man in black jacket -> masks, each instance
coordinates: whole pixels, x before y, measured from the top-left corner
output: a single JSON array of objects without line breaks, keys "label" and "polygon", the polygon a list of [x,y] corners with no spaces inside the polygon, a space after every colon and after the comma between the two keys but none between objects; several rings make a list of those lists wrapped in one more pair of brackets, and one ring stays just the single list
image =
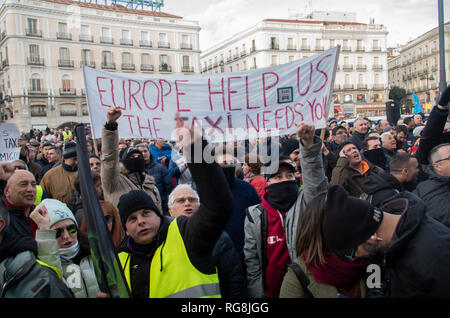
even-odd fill
[{"label": "man in black jacket", "polygon": [[447,226],[450,227],[450,143],[446,143],[437,146],[431,150],[430,157],[430,161],[432,168],[429,172],[429,179],[420,183],[417,187],[415,193],[428,204],[428,209],[427,211],[430,216]]},{"label": "man in black jacket", "polygon": [[346,252],[354,250],[353,257],[362,257],[372,259],[384,254],[384,265],[387,270],[388,284],[386,292],[388,296],[395,298],[406,297],[450,297],[450,229],[426,215],[426,203],[413,194],[404,195],[409,199],[398,199],[383,207],[383,211],[377,209],[367,201],[351,197],[341,186],[334,186],[329,189],[322,227],[324,243],[329,249]]},{"label": "man in black jacket", "polygon": [[374,206],[379,207],[386,201],[402,191],[413,191],[416,185],[418,173],[419,173],[418,162],[416,158],[407,154],[397,154],[392,159],[390,163],[390,173],[383,172],[373,173],[369,175],[364,185],[364,192],[371,196],[370,201]]},{"label": "man in black jacket", "polygon": [[[124,269],[124,273],[133,296],[137,298],[188,297],[220,297],[220,287],[216,269],[211,256],[214,246],[224,229],[233,210],[233,199],[223,172],[216,163],[208,164],[203,161],[199,163],[194,162],[194,149],[199,146],[202,150],[207,146],[207,142],[201,138],[201,132],[183,127],[181,119],[177,117],[177,134],[182,137],[183,152],[188,160],[188,166],[197,185],[197,189],[201,202],[197,212],[190,218],[183,216],[178,217],[170,223],[147,194],[141,190],[134,190],[120,197],[118,208],[122,223],[128,237],[119,254],[119,259]],[[117,107],[111,111],[120,116],[120,108]],[[189,139],[182,131],[190,133]]]},{"label": "man in black jacket", "polygon": [[367,136],[369,127],[367,121],[363,118],[357,118],[354,122],[354,126],[355,130],[352,135],[348,140],[355,145],[360,151],[362,148],[362,144],[364,140]]}]

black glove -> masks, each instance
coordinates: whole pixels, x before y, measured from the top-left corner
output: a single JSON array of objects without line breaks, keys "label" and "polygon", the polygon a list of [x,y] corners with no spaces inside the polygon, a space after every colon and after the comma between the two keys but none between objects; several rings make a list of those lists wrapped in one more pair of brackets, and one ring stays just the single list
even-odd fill
[{"label": "black glove", "polygon": [[443,92],[439,100],[438,105],[440,105],[446,107],[447,105],[450,101],[450,86],[448,86]]}]

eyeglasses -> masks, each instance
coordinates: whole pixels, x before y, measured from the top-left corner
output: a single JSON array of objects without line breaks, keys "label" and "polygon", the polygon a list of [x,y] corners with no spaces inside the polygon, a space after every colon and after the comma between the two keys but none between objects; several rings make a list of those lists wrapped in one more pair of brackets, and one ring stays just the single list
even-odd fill
[{"label": "eyeglasses", "polygon": [[58,228],[55,229],[56,233],[56,238],[58,238],[63,234],[64,230],[67,230],[69,234],[73,234],[77,233],[77,226],[74,224],[73,224],[66,227],[62,227]]},{"label": "eyeglasses", "polygon": [[185,198],[178,198],[174,200],[175,203],[182,204],[185,202],[186,202],[186,200],[190,203],[197,203],[198,201],[198,199],[194,197],[187,197]]},{"label": "eyeglasses", "polygon": [[346,258],[348,258],[352,260],[358,259],[357,255],[356,257],[355,255],[357,248],[357,246],[353,247],[353,248],[350,253],[350,255],[347,255],[347,253],[344,254]]},{"label": "eyeglasses", "polygon": [[450,155],[449,157],[435,161],[435,163],[438,163],[442,161],[450,160]]}]

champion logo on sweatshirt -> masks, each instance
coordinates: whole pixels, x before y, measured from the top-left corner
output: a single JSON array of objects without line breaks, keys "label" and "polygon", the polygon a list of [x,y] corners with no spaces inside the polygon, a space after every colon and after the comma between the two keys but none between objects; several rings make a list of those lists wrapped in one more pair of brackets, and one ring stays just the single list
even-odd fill
[{"label": "champion logo on sweatshirt", "polygon": [[284,237],[280,238],[277,236],[270,236],[267,241],[269,245],[276,244],[278,242],[284,241],[282,240],[285,238],[282,238]]}]

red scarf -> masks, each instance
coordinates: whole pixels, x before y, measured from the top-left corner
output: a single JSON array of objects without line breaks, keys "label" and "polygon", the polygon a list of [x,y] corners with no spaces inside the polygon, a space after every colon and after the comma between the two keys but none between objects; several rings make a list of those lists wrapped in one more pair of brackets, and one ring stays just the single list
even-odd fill
[{"label": "red scarf", "polygon": [[[355,261],[346,258],[342,259],[333,254],[326,255],[326,263],[322,264],[306,264],[306,266],[313,275],[315,281],[319,283],[335,286],[341,294],[352,297],[361,297],[360,280],[363,276],[368,265],[367,261],[359,259]],[[303,254],[304,260],[308,256],[304,250]]]}]

